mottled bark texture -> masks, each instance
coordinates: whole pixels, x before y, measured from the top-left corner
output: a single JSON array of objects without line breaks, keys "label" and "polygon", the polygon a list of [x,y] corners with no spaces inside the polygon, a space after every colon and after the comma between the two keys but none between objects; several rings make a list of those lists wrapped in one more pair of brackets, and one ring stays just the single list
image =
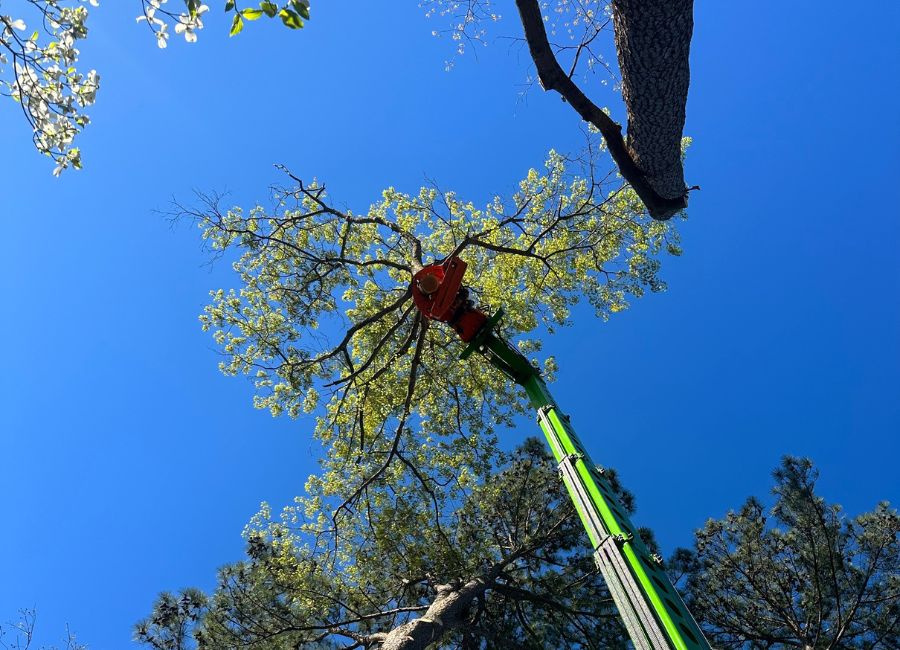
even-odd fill
[{"label": "mottled bark texture", "polygon": [[386,635],[380,650],[422,650],[441,638],[445,632],[460,627],[466,623],[468,613],[476,598],[482,595],[488,586],[488,581],[478,578],[461,585],[440,585],[437,596],[426,612],[422,617],[412,620],[396,628]]},{"label": "mottled bark texture", "polygon": [[692,8],[693,0],[612,0],[615,39],[622,79],[622,91],[628,114],[627,147],[636,165],[640,168],[655,191],[664,198],[686,197],[686,190],[681,159],[681,146],[689,81],[689,50],[693,26]]},{"label": "mottled bark texture", "polygon": [[585,119],[600,131],[622,176],[634,189],[654,219],[666,220],[687,206],[687,193],[681,160],[681,143],[689,78],[688,54],[692,30],[692,0],[612,0],[614,27],[628,118],[628,140],[623,139],[621,127],[592,102],[562,69],[548,40],[539,0],[516,0],[527,43],[544,90],[556,90]]}]

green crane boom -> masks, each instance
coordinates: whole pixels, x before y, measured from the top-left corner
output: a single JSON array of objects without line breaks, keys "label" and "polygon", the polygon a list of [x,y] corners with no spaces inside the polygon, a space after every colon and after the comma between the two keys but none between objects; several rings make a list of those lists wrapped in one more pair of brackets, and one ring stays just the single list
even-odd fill
[{"label": "green crane boom", "polygon": [[494,332],[503,310],[489,318],[473,306],[461,282],[466,266],[462,260],[454,258],[425,268],[414,275],[412,288],[414,299],[424,317],[449,323],[468,345],[460,357],[464,360],[476,352],[484,356],[488,362],[524,388],[559,468],[560,475],[589,537],[596,561],[636,650],[710,650],[710,646],[655,555],[651,554],[626,515],[602,469],[593,464],[566,416],[556,403],[537,369],[520,353]]}]

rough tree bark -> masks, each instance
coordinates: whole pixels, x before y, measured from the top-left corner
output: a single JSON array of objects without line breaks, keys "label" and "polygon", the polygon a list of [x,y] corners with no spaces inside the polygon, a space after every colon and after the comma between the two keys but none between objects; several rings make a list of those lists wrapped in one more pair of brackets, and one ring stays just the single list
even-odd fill
[{"label": "rough tree bark", "polygon": [[654,190],[663,198],[685,197],[685,184],[681,159],[681,142],[685,120],[685,109],[689,83],[689,50],[693,26],[692,8],[693,0],[613,0],[613,11],[615,40],[622,77],[622,90],[628,116],[627,146],[637,166],[643,171]]},{"label": "rough tree bark", "polygon": [[449,630],[460,627],[466,623],[467,615],[476,598],[482,595],[489,586],[488,579],[477,578],[460,585],[442,585],[438,587],[436,598],[423,616],[399,626],[386,635],[380,650],[422,650],[439,639]]},{"label": "rough tree bark", "polygon": [[548,40],[539,0],[516,0],[527,43],[544,90],[556,90],[587,121],[593,124],[602,134],[623,178],[632,186],[653,218],[664,221],[686,207],[688,190],[685,185],[681,157],[681,145],[689,80],[689,49],[693,24],[692,12],[693,0],[612,0],[615,36],[628,119],[627,142],[622,136],[622,128],[590,100],[560,65]]}]

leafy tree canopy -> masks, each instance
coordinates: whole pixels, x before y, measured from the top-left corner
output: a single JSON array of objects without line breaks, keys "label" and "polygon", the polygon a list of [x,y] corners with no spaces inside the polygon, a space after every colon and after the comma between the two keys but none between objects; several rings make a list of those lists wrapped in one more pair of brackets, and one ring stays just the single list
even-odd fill
[{"label": "leafy tree canopy", "polygon": [[[16,101],[32,129],[34,145],[39,152],[52,158],[56,165],[53,173],[58,176],[65,168],[81,168],[81,151],[74,144],[75,138],[91,121],[85,110],[95,102],[100,79],[96,69],[83,73],[77,66],[80,42],[87,38],[89,7],[99,7],[99,0],[14,0],[10,3],[20,12],[15,15],[0,14],[0,93]],[[171,27],[189,43],[196,41],[198,31],[203,28],[203,16],[210,8],[199,0],[175,0],[171,9],[168,0],[139,0],[137,20],[148,26],[160,48],[167,47]],[[256,5],[246,5],[235,0],[223,0],[225,12],[233,15],[230,32],[233,36],[243,30],[244,22],[266,17],[278,19],[290,29],[299,29],[310,16],[308,0],[264,1]]]},{"label": "leafy tree canopy", "polygon": [[[544,171],[530,170],[511,198],[496,197],[483,207],[432,186],[412,195],[390,188],[362,214],[336,207],[320,184],[306,184],[292,175],[289,187],[275,188],[273,207],[220,209],[218,198],[207,196],[201,208],[180,207],[180,213],[198,221],[207,242],[220,254],[235,252],[241,288],[215,291],[202,319],[225,354],[220,368],[227,374],[250,374],[257,385],[256,406],[296,417],[323,404],[314,432],[327,448],[323,475],[309,479],[308,492],[323,502],[343,496],[334,505],[335,514],[348,509],[374,483],[412,476],[429,492],[437,484],[464,487],[493,447],[496,428],[511,425],[514,414],[523,412],[524,402],[513,383],[480,361],[459,362],[460,343],[449,327],[432,325],[415,310],[409,289],[412,273],[430,261],[460,255],[470,264],[467,280],[472,299],[490,311],[502,306],[507,312],[501,329],[528,355],[541,351],[537,333],[567,324],[571,307],[585,298],[603,319],[626,307],[628,298],[665,288],[658,275],[660,251],[680,252],[673,226],[646,218],[635,194],[626,188],[611,189],[610,178],[594,178],[592,161],[572,161],[551,152]],[[552,375],[553,358],[546,358],[543,367]],[[312,510],[322,512],[319,500]]]},{"label": "leafy tree canopy", "polygon": [[[536,0],[515,0],[521,24],[542,88],[559,92],[581,118],[602,133],[612,158],[654,218],[666,220],[688,205],[680,151],[688,82],[688,53],[692,29],[692,0],[640,2],[628,0],[556,0],[552,3],[540,3]],[[0,92],[18,101],[32,129],[35,148],[55,160],[54,174],[81,166],[81,152],[74,144],[75,137],[90,122],[85,110],[95,101],[100,77],[94,69],[85,74],[78,70],[78,42],[87,37],[88,6],[98,7],[98,0],[17,0],[23,15],[0,15]],[[432,31],[434,35],[450,33],[460,55],[468,42],[484,42],[486,25],[501,20],[494,3],[488,0],[461,3],[450,0],[428,0],[422,4],[429,16],[438,15],[450,28]],[[209,7],[200,0],[176,0],[174,11],[166,0],[140,0],[138,22],[146,23],[161,48],[168,46],[170,26],[188,42],[195,42]],[[603,54],[601,33],[614,30],[622,74],[621,83],[629,118],[628,138],[623,139],[621,126],[589,98],[577,82],[601,70],[601,84],[617,77]],[[264,18],[277,19],[288,28],[299,29],[310,16],[308,0],[264,0],[247,4],[233,0],[224,0],[224,11],[231,16],[230,35],[240,34],[246,23]],[[657,83],[661,77],[670,80],[665,84]]]},{"label": "leafy tree canopy", "polygon": [[[157,648],[180,648],[187,637],[178,630],[194,629],[211,648],[246,643],[262,648],[285,644],[325,648],[343,638],[348,647],[423,647],[440,637],[453,647],[477,647],[478,639],[519,647],[622,645],[623,638],[587,550],[581,526],[559,484],[554,466],[535,441],[511,456],[499,453],[494,433],[525,408],[514,383],[479,361],[459,362],[460,342],[449,328],[422,320],[410,297],[411,276],[425,264],[459,254],[469,263],[469,297],[486,308],[505,307],[503,329],[528,355],[541,352],[538,333],[568,324],[570,309],[585,298],[603,319],[625,308],[630,298],[665,288],[658,274],[660,252],[680,253],[673,224],[649,219],[634,192],[616,182],[614,174],[595,178],[594,155],[603,148],[591,137],[585,155],[574,160],[551,151],[543,171],[530,170],[510,198],[495,197],[483,207],[432,186],[410,195],[389,187],[364,213],[338,207],[320,183],[307,183],[287,171],[288,185],[273,188],[270,206],[222,208],[220,197],[204,195],[199,207],[178,206],[176,215],[196,221],[214,254],[232,259],[240,288],[216,290],[201,319],[222,349],[225,374],[252,376],[256,387],[255,404],[275,415],[316,413],[315,434],[327,449],[320,474],[309,478],[305,494],[275,522],[266,507],[247,530],[249,561],[224,569],[217,592],[208,600],[194,592],[164,596],[136,635]],[[544,358],[544,369],[552,375],[553,358]]]},{"label": "leafy tree canopy", "polygon": [[[556,474],[555,464],[537,439],[531,439],[513,453],[496,455],[494,469],[479,476],[457,500],[437,494],[438,514],[402,485],[387,490],[338,536],[315,534],[308,526],[304,507],[289,507],[275,519],[266,505],[246,530],[247,560],[222,568],[216,589],[208,598],[195,590],[160,595],[150,616],[136,626],[136,639],[158,650],[186,650],[190,648],[423,648],[436,642],[442,648],[548,648],[552,647],[625,648],[627,638],[583,537],[583,528]],[[623,501],[631,505],[630,495],[622,493]]]},{"label": "leafy tree canopy", "polygon": [[[161,595],[150,617],[137,626],[137,638],[161,650],[189,650],[197,640],[202,647],[424,648],[430,643],[443,648],[629,647],[607,592],[584,545],[580,526],[541,442],[531,439],[515,452],[494,456],[494,468],[481,474],[458,500],[440,496],[440,517],[418,498],[413,483],[387,487],[377,507],[367,509],[336,538],[309,525],[304,499],[274,518],[266,505],[246,529],[248,560],[224,568],[210,598],[195,590]],[[774,474],[776,502],[769,511],[752,497],[738,510],[697,530],[695,549],[677,549],[668,563],[669,572],[688,594],[689,605],[715,648],[894,649],[900,640],[900,516],[885,503],[851,520],[815,493],[817,473],[809,459],[786,457]],[[633,500],[608,469],[624,507],[633,512]],[[655,548],[652,534],[643,529],[640,534]]]},{"label": "leafy tree canopy", "polygon": [[751,498],[737,511],[731,512],[722,520],[710,520],[697,534],[695,551],[679,550],[670,564],[689,590],[691,609],[702,624],[715,648],[893,649],[900,647],[900,515],[884,501],[870,512],[852,518],[844,515],[840,506],[828,503],[814,491],[819,474],[808,459],[787,456],[775,473],[775,506],[768,512],[758,499]]}]

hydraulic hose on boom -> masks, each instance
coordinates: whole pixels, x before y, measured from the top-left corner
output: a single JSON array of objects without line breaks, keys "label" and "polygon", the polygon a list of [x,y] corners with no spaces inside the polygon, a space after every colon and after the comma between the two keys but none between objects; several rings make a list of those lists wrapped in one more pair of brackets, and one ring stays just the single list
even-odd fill
[{"label": "hydraulic hose on boom", "polygon": [[465,359],[478,351],[488,362],[524,388],[557,463],[561,477],[590,539],[596,561],[636,650],[710,650],[709,644],[655,556],[648,550],[625,513],[602,469],[593,464],[569,422],[556,403],[537,369],[525,357],[494,332],[503,310],[490,317],[475,307],[462,283],[467,263],[456,257],[425,267],[414,275],[411,287],[414,301],[424,317],[449,324],[468,345],[460,356]]}]

